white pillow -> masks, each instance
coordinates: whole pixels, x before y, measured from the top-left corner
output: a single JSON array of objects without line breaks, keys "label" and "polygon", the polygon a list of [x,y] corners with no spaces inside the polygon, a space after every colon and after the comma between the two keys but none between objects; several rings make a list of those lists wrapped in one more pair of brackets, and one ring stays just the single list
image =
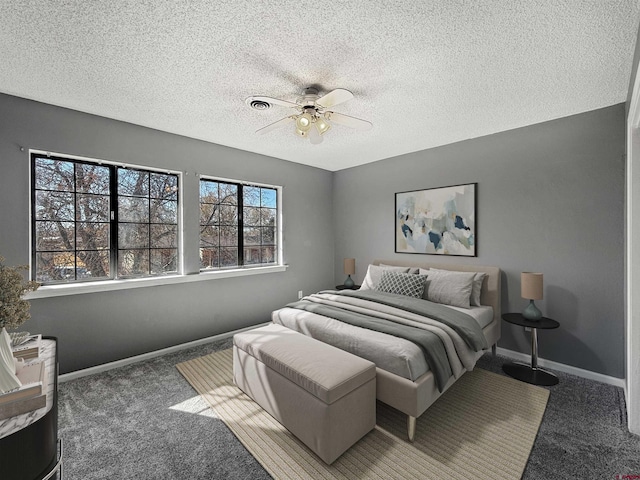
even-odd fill
[{"label": "white pillow", "polygon": [[[470,306],[481,306],[480,300],[482,285],[484,279],[487,274],[484,272],[472,272],[475,274],[474,279],[472,285],[472,290],[470,298]],[[433,268],[432,267],[431,271],[441,271],[450,272],[449,270],[445,270]],[[471,272],[458,272],[461,273],[473,273]]]},{"label": "white pillow", "polygon": [[409,269],[408,267],[378,266],[370,264],[368,267],[367,273],[363,281],[362,285],[360,289],[364,290],[371,289],[375,289],[382,277],[382,275],[385,270],[390,271],[402,273],[408,273]]},{"label": "white pillow", "polygon": [[420,275],[428,275],[428,287],[425,289],[427,293],[427,300],[435,302],[459,307],[469,309],[473,282],[476,272],[464,272],[440,270],[440,271],[433,269],[428,270],[420,269]]},{"label": "white pillow", "polygon": [[[418,274],[419,268],[417,267],[409,267],[408,273],[413,274]],[[387,265],[383,264],[379,264],[379,266],[386,268],[395,268],[398,266]]]}]

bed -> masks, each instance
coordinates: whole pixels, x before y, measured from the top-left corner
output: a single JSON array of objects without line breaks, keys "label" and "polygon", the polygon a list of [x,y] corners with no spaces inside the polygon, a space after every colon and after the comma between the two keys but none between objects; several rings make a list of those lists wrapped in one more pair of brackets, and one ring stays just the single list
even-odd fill
[{"label": "bed", "polygon": [[[488,266],[443,264],[427,262],[374,260],[374,270],[379,272],[424,273],[417,269],[463,272],[479,272],[485,274],[476,297],[477,306],[467,309],[415,299],[398,300],[413,306],[411,312],[400,312],[396,304],[377,304],[380,295],[374,291],[370,274],[366,277],[361,291],[326,291],[306,297],[303,301],[272,312],[272,321],[372,361],[376,364],[377,399],[407,414],[407,430],[409,439],[413,442],[417,418],[467,371],[473,368],[478,358],[491,347],[494,353],[501,332],[500,301],[500,268]],[[427,345],[390,334],[360,326],[358,322],[377,321],[377,317],[392,320],[411,327],[421,336],[426,329],[431,337],[438,336],[446,353],[451,374],[446,376],[446,366],[439,366],[428,354]],[[462,335],[456,325],[447,326],[423,317],[422,307],[440,312],[457,320],[461,315],[479,338],[470,349],[470,340],[457,338]],[[455,334],[448,341],[440,329],[444,329],[449,334],[452,326]],[[348,321],[333,312],[347,310]],[[476,322],[468,322],[468,317],[455,311],[471,314]],[[394,275],[385,275],[385,282]],[[401,297],[398,295],[386,295],[386,297]],[[374,320],[367,320],[371,314]]]}]

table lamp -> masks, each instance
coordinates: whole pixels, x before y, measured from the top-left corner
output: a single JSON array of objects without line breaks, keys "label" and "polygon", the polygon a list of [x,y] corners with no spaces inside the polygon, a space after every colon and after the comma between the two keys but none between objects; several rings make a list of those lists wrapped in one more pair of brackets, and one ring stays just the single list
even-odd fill
[{"label": "table lamp", "polygon": [[522,315],[525,319],[533,321],[539,321],[542,317],[542,313],[535,305],[534,300],[539,300],[543,299],[543,273],[521,272],[521,294],[522,298],[529,299],[530,301],[526,308],[523,310]]},{"label": "table lamp", "polygon": [[354,282],[351,276],[355,274],[355,258],[345,258],[344,261],[344,273],[347,274],[347,278],[344,282],[344,286],[350,288],[354,287]]}]

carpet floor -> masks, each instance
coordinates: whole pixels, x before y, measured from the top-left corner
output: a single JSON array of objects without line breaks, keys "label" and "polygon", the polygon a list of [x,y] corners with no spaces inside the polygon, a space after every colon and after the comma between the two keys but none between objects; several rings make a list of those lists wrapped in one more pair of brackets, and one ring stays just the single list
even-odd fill
[{"label": "carpet floor", "polygon": [[401,479],[432,478],[492,480],[498,478],[519,479],[525,467],[546,407],[549,392],[545,389],[479,369],[467,373],[418,419],[415,443],[406,440],[406,416],[378,401],[376,428],[361,439],[331,465],[327,465],[285,428],[233,384],[233,361],[230,349],[178,364],[177,368],[213,408],[217,414],[275,479],[381,479]]},{"label": "carpet floor", "polygon": [[[64,443],[65,479],[95,480],[99,479],[140,480],[163,478],[176,480],[219,479],[267,479],[272,478],[176,369],[176,364],[231,347],[229,339],[170,354],[98,374],[59,384],[59,434]],[[626,428],[626,412],[623,391],[619,388],[565,374],[559,372],[560,384],[549,388],[550,395],[546,411],[522,478],[526,480],[564,478],[609,479],[621,478],[625,475],[640,475],[640,437],[630,435]],[[488,354],[479,359],[478,367],[500,374],[502,364],[508,359]]]}]

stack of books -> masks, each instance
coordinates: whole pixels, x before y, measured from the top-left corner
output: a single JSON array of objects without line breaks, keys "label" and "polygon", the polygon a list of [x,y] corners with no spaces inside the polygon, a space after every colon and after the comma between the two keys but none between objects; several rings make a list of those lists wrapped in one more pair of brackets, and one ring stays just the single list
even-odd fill
[{"label": "stack of books", "polygon": [[16,374],[21,383],[19,387],[4,393],[0,394],[0,420],[26,413],[46,406],[46,368],[44,360],[33,360],[25,364]]},{"label": "stack of books", "polygon": [[18,345],[15,345],[12,347],[13,355],[16,358],[26,360],[34,359],[39,357],[41,342],[42,344],[42,337],[39,333],[38,335],[31,335],[24,340]]},{"label": "stack of books", "polygon": [[41,336],[37,335],[13,349],[11,345],[11,341],[4,327],[0,332],[0,420],[27,413],[46,406],[46,367],[44,359],[38,359],[41,341]]}]

